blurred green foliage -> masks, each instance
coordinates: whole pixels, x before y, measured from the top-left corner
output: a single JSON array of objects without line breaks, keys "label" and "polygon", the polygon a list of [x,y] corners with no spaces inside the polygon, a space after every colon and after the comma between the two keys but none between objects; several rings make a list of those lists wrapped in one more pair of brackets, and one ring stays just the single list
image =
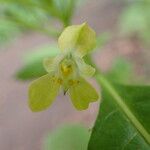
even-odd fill
[{"label": "blurred green foliage", "polygon": [[144,43],[149,44],[150,34],[150,0],[132,0],[134,1],[130,1],[128,5],[125,9],[123,13],[120,17],[121,29],[123,32],[124,33],[128,35],[136,35],[143,40]]},{"label": "blurred green foliage", "polygon": [[19,79],[23,80],[27,80],[39,77],[46,74],[46,72],[43,66],[43,59],[48,57],[51,56],[51,57],[56,56],[59,52],[59,51],[58,47],[57,47],[53,45],[45,45],[43,46],[42,46],[31,51],[26,55],[25,55],[23,59],[24,61],[24,66],[16,73],[16,77]]},{"label": "blurred green foliage", "polygon": [[109,71],[105,73],[105,75],[108,79],[116,82],[116,81],[120,83],[127,83],[131,81],[132,79],[133,81],[133,76],[134,76],[132,63],[128,61],[124,58],[118,57],[120,58],[116,58],[112,64],[111,68],[109,69],[111,70],[107,70]]},{"label": "blurred green foliage", "polygon": [[[64,27],[68,26],[71,22],[74,11],[76,6],[79,1],[80,0],[0,0],[0,41],[1,43],[10,39],[14,36],[16,32],[14,31],[19,30],[17,31],[29,30],[41,32],[48,35],[53,37],[57,37],[60,33]],[[57,22],[57,28],[55,27]]]},{"label": "blurred green foliage", "polygon": [[112,38],[110,33],[108,32],[104,32],[99,35],[97,35],[97,39],[96,48],[98,50],[100,50],[101,46],[102,47]]},{"label": "blurred green foliage", "polygon": [[12,36],[13,36],[17,35],[15,34],[19,32],[18,27],[17,29],[16,24],[10,21],[5,19],[1,19],[0,22],[0,45],[4,44],[6,41],[11,40]]},{"label": "blurred green foliage", "polygon": [[59,128],[55,131],[53,132],[46,138],[44,146],[44,150],[87,150],[88,142],[90,137],[90,133],[87,128],[84,127],[80,125],[66,125],[64,126]]}]

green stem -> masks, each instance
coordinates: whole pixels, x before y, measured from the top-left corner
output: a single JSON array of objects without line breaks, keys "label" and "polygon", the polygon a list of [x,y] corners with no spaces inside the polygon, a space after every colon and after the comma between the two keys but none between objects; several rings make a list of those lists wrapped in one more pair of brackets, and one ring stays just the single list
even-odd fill
[{"label": "green stem", "polygon": [[126,104],[122,98],[111,84],[100,72],[96,66],[93,62],[90,55],[89,57],[88,55],[88,59],[87,59],[90,64],[96,67],[97,70],[95,75],[95,79],[99,82],[101,86],[107,90],[109,94],[113,97],[113,99],[118,105],[125,114],[136,128],[141,134],[148,143],[150,144],[150,135],[144,127],[132,112],[128,106]]}]

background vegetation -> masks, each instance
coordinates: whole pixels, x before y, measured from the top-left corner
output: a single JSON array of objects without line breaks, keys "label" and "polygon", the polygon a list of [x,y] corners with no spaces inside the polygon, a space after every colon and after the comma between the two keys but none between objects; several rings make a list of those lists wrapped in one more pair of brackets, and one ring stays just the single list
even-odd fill
[{"label": "background vegetation", "polygon": [[[106,150],[111,150],[130,149],[134,150],[138,149],[142,150],[146,150],[150,149],[149,133],[150,125],[149,117],[150,111],[150,86],[142,86],[143,83],[149,84],[149,77],[150,73],[149,66],[149,53],[150,25],[150,0],[123,0],[123,7],[121,4],[121,12],[118,16],[117,21],[117,25],[115,29],[111,31],[104,30],[100,32],[97,30],[97,46],[94,53],[106,56],[102,53],[110,54],[109,49],[124,49],[124,47],[128,47],[125,51],[129,51],[135,49],[133,53],[126,57],[120,54],[116,55],[107,69],[103,69],[94,55],[93,57],[94,61],[89,58],[85,58],[90,64],[94,65],[96,61],[98,72],[100,67],[104,77],[108,81],[108,84],[100,75],[96,74],[95,79],[102,89],[102,102],[94,128],[89,131],[87,128],[77,125],[68,125],[59,128],[46,136],[43,149],[47,150],[51,149],[60,150],[86,149],[93,150],[101,149]],[[29,50],[21,59],[23,64],[14,74],[13,78],[19,80],[19,82],[26,81],[42,76],[46,73],[43,67],[42,62],[44,57],[57,55],[59,50],[56,43],[58,37],[64,28],[69,25],[73,24],[75,15],[77,10],[82,9],[82,7],[88,7],[87,1],[79,0],[0,0],[0,43],[1,49],[20,38],[25,34],[33,33],[38,33],[49,38],[50,42],[53,38],[53,44],[42,44],[33,50]],[[136,84],[141,84],[141,86],[130,86],[129,83]],[[112,5],[121,1],[117,0],[113,0]],[[98,12],[94,17],[101,17]],[[109,57],[105,58],[110,62]],[[11,58],[7,61],[11,62]],[[120,100],[124,104],[120,104]]]}]

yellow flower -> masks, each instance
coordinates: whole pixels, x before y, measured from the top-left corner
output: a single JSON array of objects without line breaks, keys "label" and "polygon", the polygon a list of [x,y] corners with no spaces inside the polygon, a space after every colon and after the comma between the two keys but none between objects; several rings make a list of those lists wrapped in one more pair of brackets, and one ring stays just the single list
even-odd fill
[{"label": "yellow flower", "polygon": [[58,40],[58,44],[61,50],[61,52],[58,56],[54,57],[46,58],[44,61],[44,66],[48,74],[32,82],[29,88],[29,105],[32,111],[41,111],[49,107],[52,103],[56,97],[60,89],[64,90],[64,94],[69,94],[73,104],[78,110],[83,110],[88,108],[90,102],[94,102],[98,100],[98,95],[96,91],[83,77],[89,76],[89,77],[93,75],[95,71],[93,67],[89,65],[84,62],[83,57],[84,56],[95,47],[96,42],[96,38],[95,33],[86,23],[79,25],[73,25],[68,27],[63,31]]}]

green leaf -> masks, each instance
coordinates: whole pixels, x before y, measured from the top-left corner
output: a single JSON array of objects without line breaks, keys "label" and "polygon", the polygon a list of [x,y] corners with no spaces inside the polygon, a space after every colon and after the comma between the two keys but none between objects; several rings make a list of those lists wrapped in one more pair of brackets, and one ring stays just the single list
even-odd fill
[{"label": "green leaf", "polygon": [[44,23],[48,21],[48,19],[45,13],[45,11],[44,11],[39,8],[34,7],[30,8],[29,6],[27,7],[22,6],[24,5],[18,4],[12,3],[14,4],[9,4],[9,5],[7,4],[5,8],[4,14],[10,20],[14,22],[20,26],[24,28],[31,29],[39,29],[43,28],[44,24]]},{"label": "green leaf", "polygon": [[58,17],[63,22],[64,26],[68,26],[70,23],[72,17],[74,13],[75,7],[78,0],[52,0],[53,12],[51,9],[51,13]]},{"label": "green leaf", "polygon": [[80,125],[66,125],[64,126],[59,128],[55,131],[50,134],[49,135],[46,139],[45,142],[44,146],[44,150],[87,150],[88,141],[90,136],[90,132],[84,127]]},{"label": "green leaf", "polygon": [[17,78],[17,79],[24,80],[28,80],[36,78],[46,74],[46,71],[43,66],[42,59],[40,59],[40,60],[32,62],[28,64],[25,64],[22,68],[17,71],[15,75]]},{"label": "green leaf", "polygon": [[[56,37],[61,33],[58,29],[58,27],[62,30],[62,28],[67,26],[70,24],[72,17],[74,13],[75,7],[78,0],[0,0],[0,5],[4,6],[0,9],[1,13],[1,16],[5,16],[8,20],[12,20],[13,22],[17,23],[19,29],[20,28],[34,30],[50,35],[54,37]],[[54,21],[55,21],[58,20],[60,24],[57,28],[57,31],[54,25]]]},{"label": "green leaf", "polygon": [[110,84],[103,76],[98,76],[97,79],[101,83],[102,89],[102,95],[103,99],[101,104],[100,109],[92,134],[89,144],[88,150],[100,150],[98,149],[107,150],[149,150],[150,148],[150,86],[133,86],[114,84]]},{"label": "green leaf", "polygon": [[34,50],[34,52],[29,52],[29,54],[27,54],[24,58],[24,65],[21,69],[17,71],[16,76],[19,79],[23,80],[32,79],[38,77],[39,77],[46,74],[46,72],[43,65],[43,59],[49,57],[49,56],[51,57],[55,56],[59,53],[59,49],[55,46],[49,45],[44,45],[46,46],[41,46],[41,47]]},{"label": "green leaf", "polygon": [[[0,23],[0,45],[3,44],[4,44],[9,41],[10,41],[15,37],[18,32],[19,34],[19,31],[15,23],[12,22],[8,20],[4,19],[1,18]],[[12,37],[13,35],[13,38]]]}]

